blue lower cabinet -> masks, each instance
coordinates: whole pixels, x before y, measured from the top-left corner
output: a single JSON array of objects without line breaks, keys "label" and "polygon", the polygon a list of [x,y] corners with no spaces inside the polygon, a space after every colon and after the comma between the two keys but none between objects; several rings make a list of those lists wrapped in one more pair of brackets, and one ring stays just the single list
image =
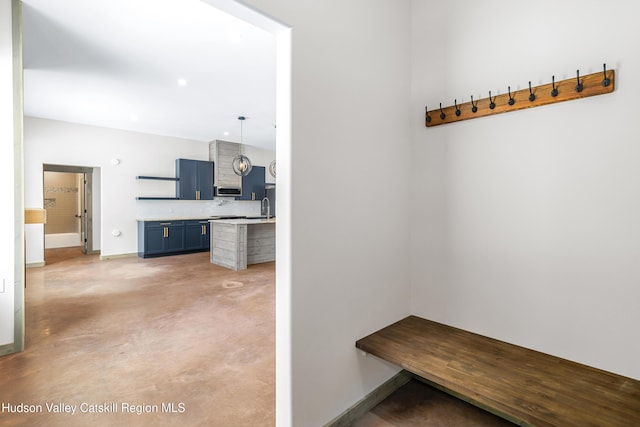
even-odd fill
[{"label": "blue lower cabinet", "polygon": [[164,227],[160,226],[156,227],[152,226],[144,227],[144,223],[143,223],[141,240],[139,237],[139,243],[142,242],[142,246],[138,248],[138,255],[143,257],[161,254],[167,251],[164,233]]},{"label": "blue lower cabinet", "polygon": [[170,253],[175,252],[180,252],[184,250],[185,244],[185,239],[184,224],[172,224],[166,226],[165,245],[166,251]]},{"label": "blue lower cabinet", "polygon": [[169,221],[138,221],[138,256],[144,258],[172,255],[193,252],[204,251],[209,249],[209,226],[208,221],[203,220]]},{"label": "blue lower cabinet", "polygon": [[190,220],[185,222],[185,249],[189,251],[202,250],[208,250],[210,245],[209,230],[210,229],[208,220]]}]

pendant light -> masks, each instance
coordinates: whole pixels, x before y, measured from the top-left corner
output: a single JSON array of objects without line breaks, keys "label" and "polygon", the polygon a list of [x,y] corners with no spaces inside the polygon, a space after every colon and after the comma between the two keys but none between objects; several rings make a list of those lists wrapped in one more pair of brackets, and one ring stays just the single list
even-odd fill
[{"label": "pendant light", "polygon": [[[232,166],[235,174],[241,176],[245,176],[249,174],[252,168],[251,160],[247,156],[240,154],[233,159]],[[239,116],[237,120],[240,120],[241,132],[241,145],[240,149],[242,150],[243,138],[243,122],[246,118],[243,116]]]},{"label": "pendant light", "polygon": [[276,160],[273,160],[269,165],[268,170],[271,176],[275,178],[276,176]]}]

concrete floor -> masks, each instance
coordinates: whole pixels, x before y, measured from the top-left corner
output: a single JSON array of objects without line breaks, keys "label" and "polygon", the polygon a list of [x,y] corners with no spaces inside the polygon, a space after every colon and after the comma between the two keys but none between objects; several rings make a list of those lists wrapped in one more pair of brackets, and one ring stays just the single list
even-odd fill
[{"label": "concrete floor", "polygon": [[[26,310],[26,351],[0,358],[0,404],[28,404],[40,412],[25,414],[0,410],[0,426],[271,426],[275,424],[275,263],[257,264],[240,273],[210,264],[208,252],[143,260],[136,257],[100,261],[96,255],[78,255],[77,248],[47,251],[47,267],[27,269]],[[54,413],[53,404],[75,405],[75,414]]]},{"label": "concrete floor", "polygon": [[[95,255],[83,255],[78,248],[50,250],[46,252],[47,267],[27,269],[26,310],[26,351],[0,358],[0,405],[30,405],[41,413],[13,413],[0,410],[0,426],[225,426],[275,426],[275,263],[257,264],[240,273],[210,264],[207,253],[202,253],[150,259],[132,257],[102,261]],[[511,424],[416,381],[411,381],[359,420],[354,427],[425,426],[451,427],[458,426],[497,427]],[[61,404],[75,410],[74,414],[56,412]]]},{"label": "concrete floor", "polygon": [[355,422],[352,427],[501,427],[513,427],[513,424],[505,420],[416,380],[412,380],[408,383],[393,393],[364,416]]}]

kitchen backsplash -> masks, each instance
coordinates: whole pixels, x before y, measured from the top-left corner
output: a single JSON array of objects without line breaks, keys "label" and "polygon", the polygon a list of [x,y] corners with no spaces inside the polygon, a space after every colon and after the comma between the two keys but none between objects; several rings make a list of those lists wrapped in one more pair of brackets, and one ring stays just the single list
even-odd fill
[{"label": "kitchen backsplash", "polygon": [[222,197],[209,201],[169,200],[136,200],[136,219],[141,220],[160,220],[169,219],[192,218],[197,219],[220,215],[238,215],[257,216],[261,214],[261,201],[236,201],[226,197]]}]

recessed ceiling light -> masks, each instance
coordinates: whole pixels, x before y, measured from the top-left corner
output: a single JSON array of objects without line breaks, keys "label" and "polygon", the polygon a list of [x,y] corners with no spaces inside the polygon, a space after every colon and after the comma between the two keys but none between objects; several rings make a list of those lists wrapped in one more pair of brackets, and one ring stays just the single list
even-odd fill
[{"label": "recessed ceiling light", "polygon": [[230,132],[226,131],[222,133],[224,134],[223,135],[227,136],[230,134],[228,133]]},{"label": "recessed ceiling light", "polygon": [[129,117],[130,120],[136,122],[134,121],[138,121],[138,116],[135,114],[130,114]]},{"label": "recessed ceiling light", "polygon": [[187,84],[187,83],[186,79],[182,78],[181,78],[177,80],[177,84],[180,86],[186,86]]}]

